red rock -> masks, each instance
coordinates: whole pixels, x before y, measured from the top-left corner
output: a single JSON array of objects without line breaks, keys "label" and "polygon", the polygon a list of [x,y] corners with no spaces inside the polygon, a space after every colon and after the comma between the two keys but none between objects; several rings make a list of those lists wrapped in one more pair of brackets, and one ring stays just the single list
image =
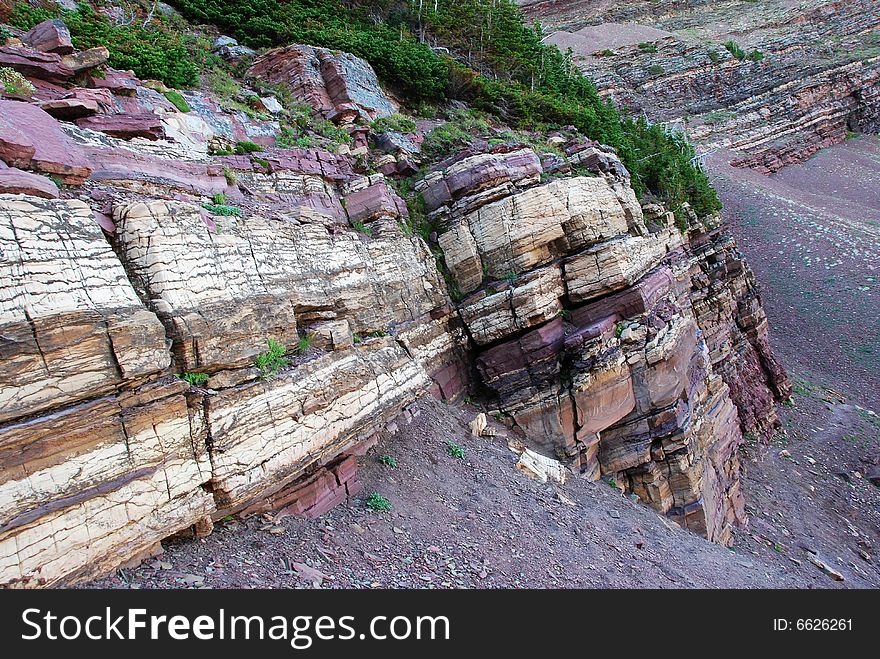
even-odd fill
[{"label": "red rock", "polygon": [[23,194],[46,198],[56,198],[60,195],[56,184],[48,178],[40,175],[14,168],[2,168],[0,172],[0,194]]},{"label": "red rock", "polygon": [[63,82],[74,75],[74,71],[63,63],[60,56],[53,53],[46,53],[26,48],[7,46],[0,46],[0,66],[9,67],[26,76],[54,82]]},{"label": "red rock", "polygon": [[307,104],[317,111],[327,115],[336,108],[328,95],[315,53],[315,49],[308,46],[291,45],[287,47],[270,51],[257,59],[247,72],[247,76],[287,85],[296,99]]},{"label": "red rock", "polygon": [[76,185],[82,184],[92,171],[81,148],[66,136],[55,119],[35,105],[12,101],[0,100],[0,156],[8,165],[31,169],[60,176],[65,184]]},{"label": "red rock", "polygon": [[614,315],[624,318],[634,318],[649,309],[669,290],[672,280],[672,275],[668,268],[663,267],[644,277],[635,285],[622,291],[586,305],[573,311],[571,315],[571,320],[577,327],[585,327]]},{"label": "red rock", "polygon": [[74,52],[70,33],[63,21],[56,19],[50,19],[36,25],[22,36],[23,43],[39,51],[63,55]]},{"label": "red rock", "polygon": [[408,213],[404,201],[389,187],[383,183],[378,183],[348,195],[344,199],[344,207],[351,223],[366,222],[383,217],[407,217]]},{"label": "red rock", "polygon": [[74,120],[93,115],[98,113],[98,104],[94,101],[75,99],[77,98],[68,98],[46,101],[40,104],[41,108],[54,117],[64,120]]},{"label": "red rock", "polygon": [[77,74],[87,70],[95,68],[107,62],[109,58],[109,51],[106,47],[101,46],[64,56],[61,61]]},{"label": "red rock", "polygon": [[88,86],[92,88],[101,89],[107,89],[118,95],[125,96],[135,95],[140,82],[133,74],[126,72],[119,71],[109,68],[105,68],[100,73],[94,72],[88,76]]},{"label": "red rock", "polygon": [[0,115],[0,158],[11,167],[29,167],[35,152],[35,148],[32,139],[19,128],[17,123],[12,122],[14,110],[12,103],[20,105],[16,102],[0,100],[0,110],[4,110]]},{"label": "red rock", "polygon": [[174,161],[132,151],[87,145],[84,150],[87,159],[93,170],[91,178],[97,181],[144,181],[154,183],[187,193],[209,196],[222,192],[228,194],[227,183],[221,171],[212,176],[205,163]]},{"label": "red rock", "polygon": [[76,122],[79,127],[94,130],[122,139],[130,139],[136,137],[143,137],[154,141],[165,137],[164,128],[160,116],[152,113],[140,113],[138,114],[103,115],[83,118]]},{"label": "red rock", "polygon": [[53,116],[59,119],[72,121],[80,118],[97,114],[112,114],[114,110],[114,99],[112,93],[105,89],[98,90],[94,89],[74,88],[60,98],[51,99],[40,104],[40,107]]},{"label": "red rock", "polygon": [[65,97],[69,93],[67,89],[61,85],[34,78],[30,78],[29,80],[36,90],[32,95],[30,100],[35,101],[41,101],[54,100]]},{"label": "red rock", "polygon": [[324,116],[340,123],[349,123],[359,116],[371,118],[393,114],[396,110],[394,103],[385,95],[371,66],[364,60],[348,53],[341,53],[305,45],[293,45],[274,49],[260,56],[247,72],[248,76],[286,85],[297,100],[306,103]]}]

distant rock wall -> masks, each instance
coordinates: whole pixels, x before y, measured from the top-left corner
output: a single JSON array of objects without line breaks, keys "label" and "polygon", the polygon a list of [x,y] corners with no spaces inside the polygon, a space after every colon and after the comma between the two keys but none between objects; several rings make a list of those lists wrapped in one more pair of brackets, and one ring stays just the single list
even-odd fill
[{"label": "distant rock wall", "polygon": [[[579,67],[596,83],[600,93],[652,120],[671,122],[705,150],[730,149],[733,164],[769,173],[809,157],[819,150],[845,140],[850,131],[877,132],[880,128],[880,5],[872,0],[831,0],[800,6],[777,2],[720,2],[605,3],[598,1],[559,0],[524,3],[529,17],[561,30],[547,39],[563,48],[573,47]],[[722,45],[730,39],[738,43],[744,54],[760,52],[759,60],[738,59]],[[608,43],[597,41],[607,33]],[[644,35],[649,29],[658,35]]]}]

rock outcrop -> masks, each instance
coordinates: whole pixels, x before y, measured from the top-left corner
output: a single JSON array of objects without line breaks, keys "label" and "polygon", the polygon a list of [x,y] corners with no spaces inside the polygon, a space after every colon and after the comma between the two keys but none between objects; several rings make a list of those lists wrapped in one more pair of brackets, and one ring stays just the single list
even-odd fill
[{"label": "rock outcrop", "polygon": [[397,110],[396,106],[382,91],[375,73],[369,63],[348,53],[335,53],[326,49],[303,45],[292,45],[271,50],[258,57],[248,71],[249,76],[286,85],[296,99],[318,110],[328,118],[337,122],[349,123],[359,117],[365,117],[369,120],[394,114]]},{"label": "rock outcrop", "polygon": [[541,165],[532,151],[470,156],[428,176],[421,185],[427,206],[441,226],[439,240],[452,281],[465,297],[457,307],[475,348],[479,379],[497,399],[498,405],[543,453],[556,456],[589,479],[609,478],[670,517],[718,542],[728,542],[733,525],[746,521],[739,483],[737,449],[745,432],[765,433],[776,425],[773,397],[787,396],[787,380],[767,348],[766,324],[752,276],[729,237],[691,217],[689,234],[682,237],[669,214],[652,207],[649,231],[626,176],[570,177],[541,182]]},{"label": "rock outcrop", "polygon": [[[176,534],[208,535],[216,518],[263,511],[316,516],[358,492],[357,461],[384,428],[409,419],[411,403],[424,394],[453,399],[472,386],[493,397],[498,411],[525,433],[534,449],[589,479],[609,478],[661,512],[715,541],[728,542],[732,525],[745,521],[737,453],[743,432],[768,433],[776,423],[773,401],[788,394],[785,374],[773,359],[755,282],[731,240],[712,218],[686,218],[691,230],[683,236],[665,208],[640,205],[614,152],[581,136],[565,143],[560,154],[539,154],[524,145],[502,145],[483,153],[463,152],[416,183],[439,234],[432,247],[412,231],[410,209],[383,174],[371,173],[349,153],[275,146],[277,122],[222,109],[207,93],[186,92],[190,113],[180,112],[155,90],[83,53],[57,54],[64,35],[56,25],[38,40],[53,53],[22,46],[13,66],[35,85],[34,98],[0,99],[0,463],[0,585],[30,587],[74,584],[159,550],[161,540]],[[250,71],[284,83],[330,119],[368,119],[395,111],[370,71],[353,57],[299,46],[263,54]],[[256,139],[264,151],[248,155],[212,155],[211,145]],[[98,63],[102,74],[72,75],[73,59]],[[358,126],[365,153],[370,127]]]}]

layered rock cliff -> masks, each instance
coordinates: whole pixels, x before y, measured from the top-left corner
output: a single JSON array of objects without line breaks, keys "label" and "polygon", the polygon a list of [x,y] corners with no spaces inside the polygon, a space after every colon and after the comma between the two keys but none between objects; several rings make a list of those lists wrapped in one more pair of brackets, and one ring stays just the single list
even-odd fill
[{"label": "layered rock cliff", "polygon": [[[358,492],[356,461],[375,435],[425,393],[452,399],[470,386],[488,396],[534,445],[588,479],[608,478],[662,513],[715,541],[728,542],[732,526],[745,521],[737,451],[745,432],[768,433],[776,423],[773,400],[787,395],[787,380],[769,350],[766,321],[752,274],[716,218],[687,217],[683,234],[669,211],[656,204],[639,205],[624,167],[612,152],[579,136],[568,145],[565,163],[517,143],[464,153],[432,168],[415,183],[436,226],[436,253],[408,227],[406,205],[383,174],[370,173],[363,161],[373,159],[390,175],[409,170],[411,155],[376,155],[365,146],[368,127],[351,123],[394,109],[364,61],[318,54],[306,47],[270,51],[254,67],[271,78],[351,132],[354,145],[338,151],[272,146],[272,120],[221,108],[207,93],[187,92],[188,114],[130,74],[107,69],[99,54],[85,69],[101,75],[67,74],[59,54],[21,45],[3,47],[1,62],[29,78],[36,95],[0,100],[0,193],[0,501],[0,584],[27,587],[66,584],[93,577],[154,551],[161,540],[177,533],[210,534],[213,521],[232,513],[278,510],[314,516]],[[212,150],[247,137],[264,144],[259,154],[211,155]]]},{"label": "layered rock cliff", "polygon": [[844,141],[850,131],[880,132],[880,5],[870,0],[819,0],[805,3],[731,1],[718,3],[669,1],[658,3],[613,3],[557,0],[521,3],[528,15],[554,31],[547,41],[573,50],[576,62],[608,97],[653,120],[675,123],[705,150],[730,149],[732,163],[768,173],[813,155],[819,149]]}]

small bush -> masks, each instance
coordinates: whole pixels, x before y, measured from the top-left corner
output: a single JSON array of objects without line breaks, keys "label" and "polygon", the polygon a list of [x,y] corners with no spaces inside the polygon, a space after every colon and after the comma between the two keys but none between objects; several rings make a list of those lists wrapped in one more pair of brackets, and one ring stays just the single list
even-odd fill
[{"label": "small bush", "polygon": [[215,215],[224,216],[233,216],[240,217],[242,216],[242,212],[240,208],[236,206],[227,205],[226,201],[227,201],[224,193],[216,193],[213,198],[213,203],[209,204],[203,204],[203,208]]},{"label": "small bush", "polygon": [[453,441],[449,439],[446,446],[447,452],[451,457],[459,459],[464,459],[465,455],[463,448]]},{"label": "small bush", "polygon": [[3,45],[8,39],[12,37],[12,33],[7,29],[3,26],[0,26],[0,45]]},{"label": "small bush", "polygon": [[264,147],[251,141],[238,141],[234,150],[236,155],[246,155],[264,151]]},{"label": "small bush", "polygon": [[200,386],[206,384],[209,379],[209,375],[205,373],[191,372],[185,372],[181,374],[178,374],[177,377],[186,382],[191,386]]},{"label": "small bush", "polygon": [[724,43],[725,49],[733,55],[736,59],[740,60],[744,60],[747,56],[746,52],[741,48],[737,42],[733,40],[730,40]]},{"label": "small bush", "polygon": [[661,65],[657,64],[652,64],[648,69],[648,71],[651,75],[656,76],[662,75],[665,73],[665,69]]},{"label": "small bush", "polygon": [[307,334],[300,338],[297,345],[296,350],[297,354],[304,355],[308,353],[311,348],[313,339],[311,334]]},{"label": "small bush", "polygon": [[758,62],[763,60],[764,56],[762,52],[756,49],[750,52],[747,56],[748,61]]},{"label": "small bush", "polygon": [[643,52],[648,53],[655,53],[658,51],[658,47],[656,44],[649,42],[644,42],[638,44],[639,49]]},{"label": "small bush", "polygon": [[614,50],[610,49],[605,49],[600,51],[599,51],[594,55],[601,57],[612,57],[617,55],[617,54]]},{"label": "small bush", "polygon": [[426,135],[421,148],[422,155],[431,160],[442,160],[465,148],[471,144],[474,137],[486,134],[491,129],[484,113],[473,110],[456,110],[450,117],[449,121],[438,126]]},{"label": "small bush", "polygon": [[276,340],[270,338],[268,341],[268,350],[258,355],[255,360],[254,364],[260,370],[262,379],[268,379],[275,376],[280,369],[288,365],[288,360],[285,358],[286,350],[285,346]]},{"label": "small bush", "polygon": [[365,503],[367,508],[373,511],[387,511],[391,510],[392,506],[389,500],[380,494],[375,492],[370,494]]},{"label": "small bush", "polygon": [[231,186],[237,184],[237,177],[234,171],[229,166],[225,166],[223,171],[225,180],[226,180],[227,184]]},{"label": "small bush", "polygon": [[26,78],[16,71],[8,67],[0,67],[0,83],[7,94],[12,94],[25,97],[30,97],[35,93],[36,89]]},{"label": "small bush", "polygon": [[191,111],[185,99],[180,93],[175,90],[169,90],[164,93],[165,98],[177,108],[180,112],[187,113]]},{"label": "small bush", "polygon": [[397,460],[391,455],[383,455],[379,458],[379,462],[384,465],[393,468],[397,468],[398,464]]},{"label": "small bush", "polygon": [[717,63],[721,61],[722,58],[719,52],[715,50],[710,50],[707,54],[709,58],[712,63]]}]

